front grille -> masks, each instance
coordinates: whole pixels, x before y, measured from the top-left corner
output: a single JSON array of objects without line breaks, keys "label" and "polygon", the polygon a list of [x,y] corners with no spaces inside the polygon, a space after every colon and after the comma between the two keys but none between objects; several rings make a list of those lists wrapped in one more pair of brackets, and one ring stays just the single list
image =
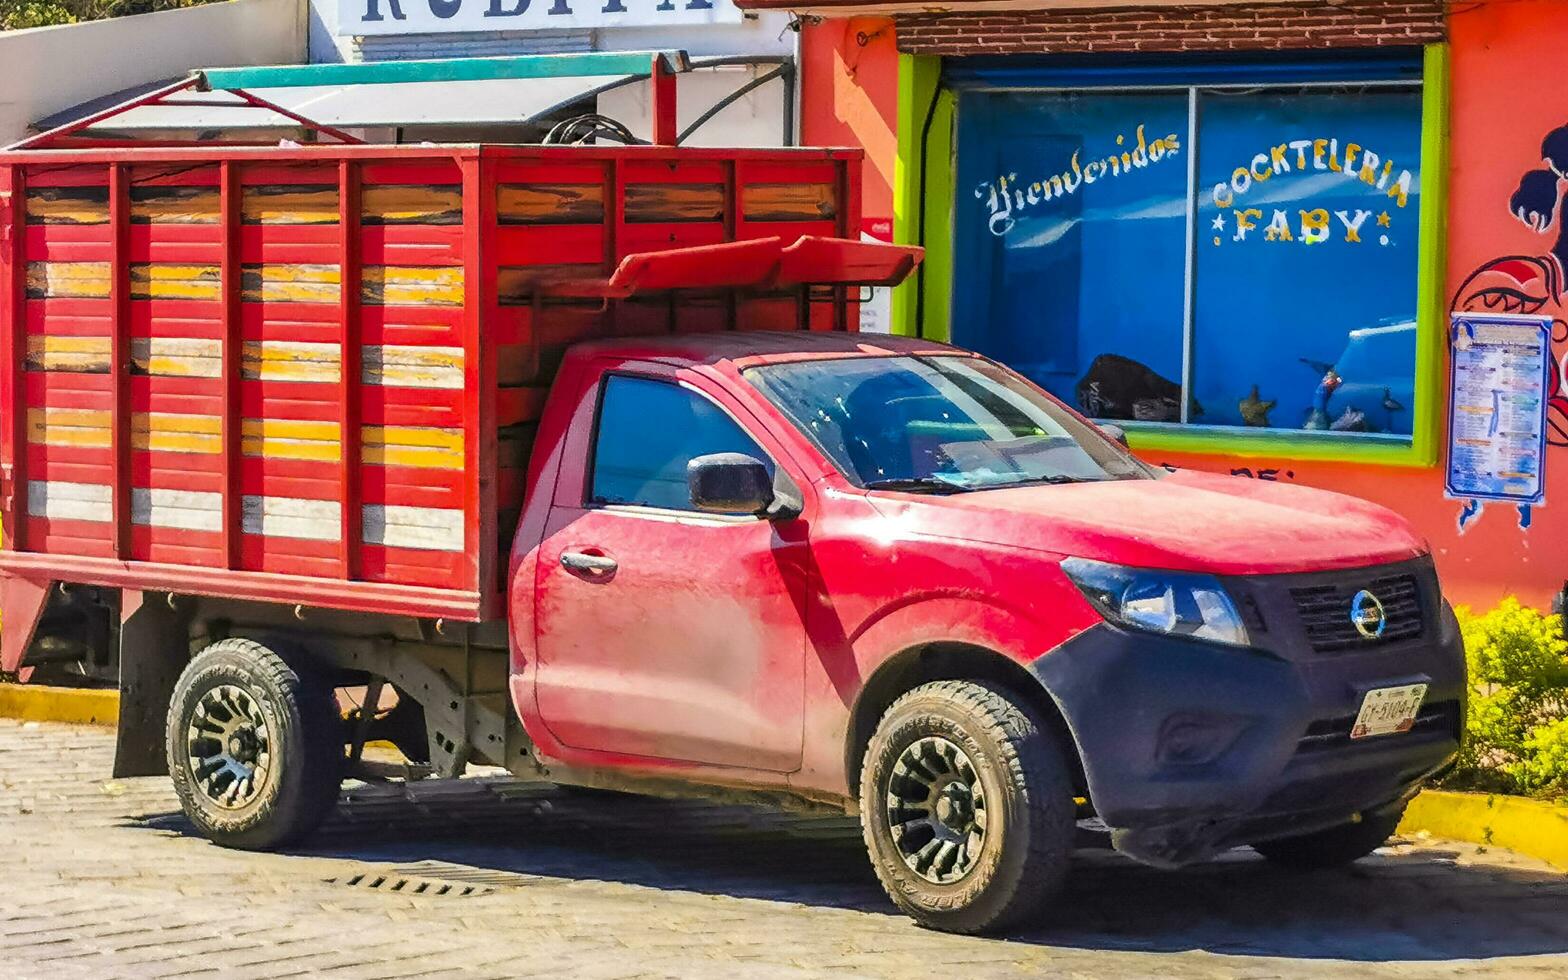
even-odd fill
[{"label": "front grille", "polygon": [[[1348,581],[1334,584],[1296,587],[1290,591],[1307,638],[1313,649],[1319,652],[1334,652],[1416,638],[1422,634],[1423,620],[1420,586],[1414,575],[1403,574],[1377,578],[1367,582]],[[1368,590],[1382,605],[1387,622],[1380,637],[1369,639],[1358,631],[1351,618],[1351,607],[1354,596],[1362,589]]]},{"label": "front grille", "polygon": [[1451,700],[1424,705],[1419,711],[1411,729],[1405,733],[1354,740],[1349,737],[1357,716],[1351,715],[1313,722],[1298,743],[1297,754],[1323,751],[1363,745],[1386,745],[1398,740],[1442,734],[1457,740],[1459,736],[1459,702]]}]

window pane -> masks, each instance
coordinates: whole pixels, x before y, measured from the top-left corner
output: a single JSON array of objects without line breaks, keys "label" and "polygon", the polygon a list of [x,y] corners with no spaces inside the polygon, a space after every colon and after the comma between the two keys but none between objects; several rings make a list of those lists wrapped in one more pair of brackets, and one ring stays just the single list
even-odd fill
[{"label": "window pane", "polygon": [[968,93],[961,104],[956,233],[958,253],[953,322],[953,342],[995,357],[1083,411],[1096,417],[1172,421],[1180,416],[1187,178],[1187,94],[1183,93]]},{"label": "window pane", "polygon": [[772,461],[730,417],[702,396],[673,383],[625,376],[607,377],[596,436],[591,497],[594,503],[631,504],[692,511],[686,475],[686,466],[692,458],[713,453],[732,452],[747,454],[765,463],[772,473]]},{"label": "window pane", "polygon": [[1194,350],[1194,423],[1410,434],[1412,427],[1419,196],[1420,94],[1413,91],[1368,90],[1202,93],[1198,134],[1199,167]]}]

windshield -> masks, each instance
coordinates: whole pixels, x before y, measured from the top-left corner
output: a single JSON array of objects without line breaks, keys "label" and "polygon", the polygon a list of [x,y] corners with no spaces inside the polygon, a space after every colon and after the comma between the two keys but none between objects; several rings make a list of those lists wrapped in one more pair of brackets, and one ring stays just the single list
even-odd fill
[{"label": "windshield", "polygon": [[1131,456],[1014,373],[985,359],[953,355],[926,357],[857,357],[784,363],[747,369],[743,375],[821,449],[850,481],[861,487],[933,492],[953,492],[1030,484],[1152,478],[1152,473]]}]

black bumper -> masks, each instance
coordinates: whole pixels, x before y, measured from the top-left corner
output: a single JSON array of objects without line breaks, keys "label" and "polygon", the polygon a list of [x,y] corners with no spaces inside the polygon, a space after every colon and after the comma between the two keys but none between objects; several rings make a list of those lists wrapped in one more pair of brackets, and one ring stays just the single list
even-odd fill
[{"label": "black bumper", "polygon": [[[1257,649],[1241,649],[1097,625],[1039,658],[1031,668],[1062,711],[1080,752],[1092,804],[1120,850],[1149,863],[1180,866],[1234,845],[1307,833],[1401,804],[1457,753],[1464,714],[1465,666],[1458,626],[1431,579],[1419,636],[1321,654],[1305,640],[1288,604],[1290,580],[1252,579],[1226,583],[1267,627],[1253,630]],[[1351,741],[1348,731],[1368,689],[1424,682],[1429,687],[1415,728],[1409,732]]]}]

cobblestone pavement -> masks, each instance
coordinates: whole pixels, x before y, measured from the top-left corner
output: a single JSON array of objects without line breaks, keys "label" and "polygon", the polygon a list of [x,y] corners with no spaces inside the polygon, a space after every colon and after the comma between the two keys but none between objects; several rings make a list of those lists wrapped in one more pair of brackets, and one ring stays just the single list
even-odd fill
[{"label": "cobblestone pavement", "polygon": [[190,833],[165,778],[110,780],[112,735],[102,730],[0,721],[0,834],[7,846],[0,876],[0,977],[329,977],[483,976],[772,978],[801,976],[1092,977],[1568,977],[1568,877],[1511,854],[1434,841],[1404,841],[1345,871],[1286,876],[1247,851],[1180,873],[1152,871],[1105,852],[1083,851],[1067,901],[1031,931],[1001,941],[925,932],[892,912],[870,872],[853,822],[713,805],[573,794],[484,778],[349,790],[332,822],[310,844],[285,855],[220,850]]}]

